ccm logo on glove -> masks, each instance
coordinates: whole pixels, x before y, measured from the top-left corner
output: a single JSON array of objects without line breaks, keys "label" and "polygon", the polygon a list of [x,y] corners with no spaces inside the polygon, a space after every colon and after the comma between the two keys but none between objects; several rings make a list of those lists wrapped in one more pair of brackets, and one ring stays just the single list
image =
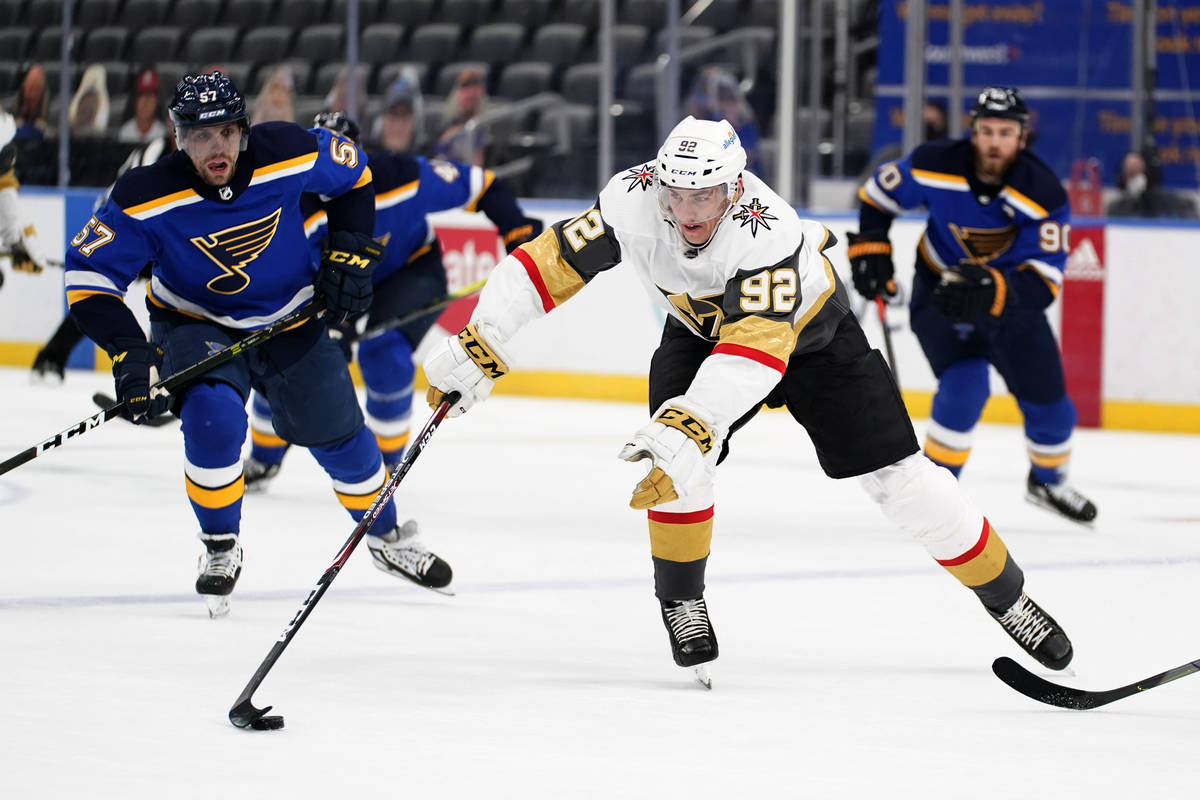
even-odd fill
[{"label": "ccm logo on glove", "polygon": [[685,411],[674,407],[667,407],[656,417],[654,421],[679,430],[692,439],[703,455],[710,452],[713,446],[713,437],[710,429],[704,423]]},{"label": "ccm logo on glove", "polygon": [[474,325],[469,323],[457,336],[459,343],[467,355],[485,375],[493,380],[500,378],[508,372],[508,367],[497,355],[490,350],[478,333]]}]

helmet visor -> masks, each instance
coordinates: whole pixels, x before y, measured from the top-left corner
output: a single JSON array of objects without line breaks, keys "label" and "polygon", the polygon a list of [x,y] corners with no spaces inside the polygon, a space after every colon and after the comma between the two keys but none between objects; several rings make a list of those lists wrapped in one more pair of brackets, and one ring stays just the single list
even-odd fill
[{"label": "helmet visor", "polygon": [[702,224],[720,218],[729,207],[729,190],[727,184],[723,183],[712,186],[697,188],[684,188],[674,187],[659,183],[657,187],[657,200],[661,211],[678,224],[685,227]]}]

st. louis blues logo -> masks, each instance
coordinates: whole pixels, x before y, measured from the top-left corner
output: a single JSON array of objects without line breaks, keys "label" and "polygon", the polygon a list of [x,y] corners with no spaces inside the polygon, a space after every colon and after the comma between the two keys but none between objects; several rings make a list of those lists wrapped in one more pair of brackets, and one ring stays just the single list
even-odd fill
[{"label": "st. louis blues logo", "polygon": [[739,221],[743,227],[749,224],[751,228],[751,235],[755,236],[760,225],[767,230],[772,230],[767,222],[778,220],[776,216],[767,213],[768,206],[762,205],[757,198],[752,198],[749,203],[742,204],[737,213],[733,215],[733,219]]},{"label": "st. louis blues logo", "polygon": [[221,269],[221,274],[209,281],[206,287],[217,294],[230,295],[243,291],[250,284],[250,278],[243,270],[246,265],[255,259],[270,243],[277,229],[282,209],[278,209],[267,216],[204,236],[193,237],[189,240]]},{"label": "st. louis blues logo", "polygon": [[639,187],[644,191],[650,188],[653,184],[655,176],[654,166],[650,163],[629,169],[621,179],[628,181],[627,192],[631,192],[635,188]]}]

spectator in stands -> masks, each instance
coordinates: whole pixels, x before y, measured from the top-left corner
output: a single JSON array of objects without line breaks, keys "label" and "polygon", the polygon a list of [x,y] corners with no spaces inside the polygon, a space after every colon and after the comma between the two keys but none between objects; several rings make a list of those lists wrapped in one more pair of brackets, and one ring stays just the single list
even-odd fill
[{"label": "spectator in stands", "polygon": [[1116,184],[1121,191],[1120,196],[1109,204],[1107,211],[1108,216],[1129,217],[1197,219],[1196,205],[1192,199],[1160,187],[1159,170],[1153,166],[1148,166],[1148,160],[1144,154],[1131,150],[1123,157]]},{"label": "spectator in stands", "polygon": [[388,88],[385,95],[383,109],[371,138],[378,143],[380,148],[394,154],[416,154],[420,145],[423,113],[421,92],[414,73],[403,73]]},{"label": "spectator in stands", "polygon": [[434,148],[434,156],[463,162],[483,167],[489,141],[486,131],[478,125],[478,118],[487,106],[485,72],[476,68],[468,68],[460,72],[446,100],[443,116],[443,127]]},{"label": "spectator in stands", "polygon": [[118,131],[118,141],[128,143],[145,143],[163,137],[166,133],[166,127],[163,121],[159,90],[160,81],[157,71],[152,68],[144,68],[138,74],[135,81],[132,102],[132,114]]},{"label": "spectator in stands", "polygon": [[106,84],[106,69],[97,63],[86,68],[77,90],[70,103],[68,114],[71,136],[79,137],[103,136],[107,132],[110,107]]},{"label": "spectator in stands", "polygon": [[294,85],[294,76],[291,67],[281,64],[273,70],[265,82],[255,102],[251,120],[252,124],[274,121],[295,122]]},{"label": "spectator in stands", "polygon": [[706,67],[697,75],[686,103],[686,113],[698,119],[715,121],[726,120],[734,127],[747,154],[747,169],[756,174],[761,174],[761,164],[759,156],[760,131],[753,112],[735,76],[726,69],[719,67]]},{"label": "spectator in stands", "polygon": [[[328,112],[342,112],[349,115],[349,86],[352,78],[344,67],[340,72],[338,78],[326,96],[323,111]],[[352,117],[360,122],[360,129],[370,130],[372,120],[367,111],[366,72],[364,68],[360,65],[353,80],[355,96],[355,113]],[[302,123],[306,125],[312,121],[305,119]]]},{"label": "spectator in stands", "polygon": [[43,139],[47,125],[49,94],[47,90],[44,69],[40,64],[35,62],[26,67],[19,83],[20,87],[13,115],[16,119],[17,127],[14,139]]}]

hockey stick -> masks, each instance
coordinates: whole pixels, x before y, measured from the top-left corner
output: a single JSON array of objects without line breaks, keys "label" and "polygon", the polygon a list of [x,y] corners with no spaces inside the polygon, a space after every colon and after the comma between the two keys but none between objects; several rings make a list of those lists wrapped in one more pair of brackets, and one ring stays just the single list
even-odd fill
[{"label": "hockey stick", "polygon": [[890,366],[895,382],[899,387],[900,379],[889,326],[886,315],[885,304],[884,298],[881,294],[877,294],[875,300],[882,331],[889,366]]},{"label": "hockey stick", "polygon": [[[311,318],[320,316],[324,311],[323,306],[313,303],[283,317],[270,325],[178,372],[155,384],[154,389],[164,389],[169,392],[173,391],[219,365],[226,363],[244,352]],[[95,414],[0,463],[0,476],[50,451],[78,438],[84,434],[121,415],[122,405],[114,405]]]},{"label": "hockey stick", "polygon": [[1200,659],[1125,686],[1105,691],[1092,691],[1058,685],[1035,675],[1008,657],[999,657],[993,663],[992,668],[997,677],[1012,688],[1028,697],[1043,703],[1069,709],[1080,710],[1093,709],[1142,692],[1200,671]]},{"label": "hockey stick", "polygon": [[446,295],[430,304],[376,324],[366,329],[360,334],[354,336],[351,341],[358,341],[376,336],[409,323],[436,311],[443,310],[457,300],[471,295],[481,291],[488,280],[485,278]]},{"label": "hockey stick", "polygon": [[251,728],[257,730],[281,729],[285,723],[281,715],[265,716],[272,707],[256,708],[252,702],[252,696],[352,554],[417,458],[426,447],[451,406],[459,397],[458,392],[450,392],[439,405],[403,457],[400,463],[371,504],[331,564],[324,572],[276,641],[232,706],[228,715],[232,724],[240,728]]},{"label": "hockey stick", "polygon": [[[107,409],[117,404],[117,400],[110,395],[101,392],[97,392],[92,395],[93,402],[102,409]],[[140,423],[150,427],[160,427],[172,424],[173,420],[171,416],[166,414],[147,420]]]}]

